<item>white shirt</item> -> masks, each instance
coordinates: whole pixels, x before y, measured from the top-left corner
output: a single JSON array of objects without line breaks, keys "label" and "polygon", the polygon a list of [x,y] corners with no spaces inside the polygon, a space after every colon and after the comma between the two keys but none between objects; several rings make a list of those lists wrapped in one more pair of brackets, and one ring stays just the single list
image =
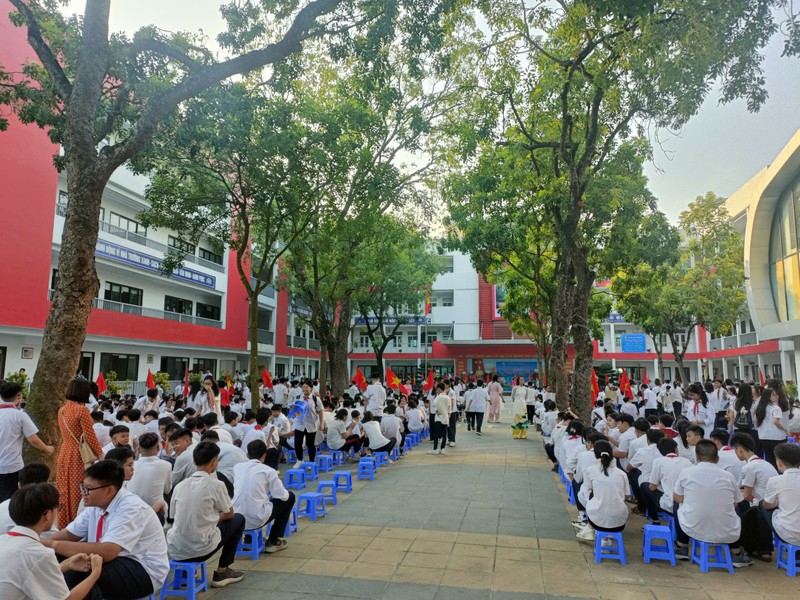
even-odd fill
[{"label": "white shirt", "polygon": [[780,538],[791,545],[800,545],[800,468],[788,468],[779,476],[773,477],[769,480],[764,498],[766,502],[773,503],[778,502],[778,506],[773,514],[772,523]]},{"label": "white shirt", "polygon": [[235,483],[234,469],[236,465],[247,462],[247,456],[244,451],[232,444],[220,441],[217,444],[220,449],[219,460],[217,471],[225,476],[231,483]]},{"label": "white shirt", "polygon": [[233,506],[235,511],[245,517],[245,529],[256,529],[263,526],[271,516],[272,508],[271,498],[282,500],[288,500],[289,494],[282,483],[277,471],[255,459],[251,459],[234,467],[234,471],[236,482],[234,489]]},{"label": "white shirt", "polygon": [[141,457],[134,463],[134,473],[132,479],[127,482],[126,489],[130,492],[140,497],[147,505],[151,507],[160,502],[165,502],[165,497],[172,489],[172,464],[155,456]]},{"label": "white shirt", "polygon": [[557,411],[544,412],[541,424],[543,437],[547,438],[551,437],[552,432],[556,425],[557,418],[558,414]]},{"label": "white shirt", "polygon": [[399,445],[401,438],[402,421],[395,415],[385,414],[382,419],[380,426],[382,435],[389,439],[394,438]]},{"label": "white shirt", "polygon": [[[562,464],[562,468],[566,473],[570,473],[574,472],[570,468],[572,455],[585,449],[585,445],[583,439],[579,436],[568,436],[561,445],[561,454],[564,458],[564,462]],[[575,457],[575,461],[577,461],[577,454]]]},{"label": "white shirt", "polygon": [[699,399],[696,403],[695,401],[690,401],[687,407],[686,416],[691,422],[699,421],[704,430],[704,437],[707,438],[709,437],[714,428],[715,416],[711,402],[709,401],[708,406],[704,407]]},{"label": "white shirt", "polygon": [[286,403],[288,399],[288,391],[285,385],[278,383],[273,386],[274,400],[274,404],[282,405]]},{"label": "white shirt", "polygon": [[13,531],[22,535],[16,536],[5,535],[0,536],[0,563],[3,567],[0,571],[0,597],[4,600],[62,600],[68,597],[70,593],[53,550],[42,545],[36,532],[25,527],[14,526]]},{"label": "white shirt", "polygon": [[737,457],[735,451],[730,448],[723,448],[719,450],[718,455],[719,459],[717,464],[724,470],[729,472],[733,475],[736,482],[739,483],[742,479],[742,467],[744,463]]},{"label": "white shirt", "polygon": [[682,529],[689,537],[711,543],[732,543],[738,540],[741,529],[741,520],[735,511],[734,505],[744,499],[734,476],[714,464],[701,461],[695,466],[682,470],[674,486],[674,494],[684,496],[684,501],[678,508],[678,518]]},{"label": "white shirt", "polygon": [[[634,427],[630,426],[625,432],[620,434],[619,440],[619,444],[617,448],[618,452],[629,452],[631,443],[636,439],[636,436]],[[630,459],[630,455],[619,459],[623,469],[626,469]]]},{"label": "white shirt", "polygon": [[657,486],[664,493],[660,500],[660,508],[672,514],[674,507],[673,491],[675,482],[682,471],[692,466],[692,463],[687,459],[674,454],[670,454],[654,460],[649,482]]},{"label": "white shirt", "polygon": [[[169,571],[169,562],[163,529],[154,511],[138,497],[125,489],[121,489],[105,510],[93,506],[85,508],[66,529],[79,538],[85,538],[89,543],[96,542],[113,543],[122,547],[119,557],[129,557],[141,564],[152,580],[154,589],[160,589]],[[98,541],[97,534],[99,517],[105,512],[102,536]]]},{"label": "white shirt", "polygon": [[593,450],[584,450],[578,454],[573,476],[574,481],[581,483],[583,480],[585,471],[597,463]]},{"label": "white shirt", "polygon": [[0,406],[0,447],[0,474],[7,474],[16,472],[22,469],[24,463],[22,458],[23,440],[38,433],[38,429],[29,416],[24,412],[18,409],[14,404],[2,402]]},{"label": "white shirt", "polygon": [[643,394],[644,400],[644,409],[658,409],[658,399],[657,395],[654,391],[650,389],[646,389]]},{"label": "white shirt", "polygon": [[383,386],[379,383],[372,383],[367,388],[363,395],[368,399],[366,410],[371,411],[374,417],[382,417],[384,408],[386,403],[386,392]]},{"label": "white shirt", "polygon": [[254,441],[260,440],[267,444],[267,440],[266,433],[262,426],[256,425],[248,430],[244,437],[241,447],[242,449],[246,450],[250,443]]},{"label": "white shirt", "polygon": [[646,434],[642,434],[631,441],[629,446],[628,453],[628,462],[630,463],[635,457],[637,453],[647,447],[647,441]]},{"label": "white shirt", "polygon": [[380,429],[380,424],[376,421],[371,421],[360,424],[369,441],[369,446],[372,451],[385,446],[391,442],[383,436]]},{"label": "white shirt", "polygon": [[485,412],[489,398],[488,393],[485,387],[478,387],[474,389],[470,399],[466,407],[466,411],[479,413],[481,412]]},{"label": "white shirt", "polygon": [[768,462],[754,455],[753,455],[742,465],[741,470],[742,474],[740,487],[751,487],[754,498],[751,504],[756,505],[765,497],[769,480],[774,477],[778,476],[777,470]]},{"label": "white shirt", "polygon": [[233,438],[230,432],[225,429],[222,425],[216,425],[208,429],[217,433],[220,442],[228,443],[229,444],[233,444]]},{"label": "white shirt", "polygon": [[766,408],[765,416],[763,420],[757,427],[759,439],[766,440],[785,440],[787,436],[785,432],[779,428],[775,423],[775,419],[783,419],[783,414],[779,405],[770,403]]},{"label": "white shirt", "polygon": [[[637,451],[630,462],[631,466],[640,470],[641,474],[638,480],[639,484],[650,481],[650,477],[655,460],[662,457],[661,453],[658,450],[656,444],[649,444]],[[646,438],[646,436],[642,436],[638,439]]]},{"label": "white shirt", "polygon": [[178,455],[173,466],[172,475],[172,484],[174,488],[177,485],[196,471],[196,466],[193,459],[193,452],[196,447],[196,443],[193,442],[184,452]]},{"label": "white shirt", "polygon": [[111,438],[109,434],[110,428],[106,426],[101,423],[94,423],[93,428],[96,436],[101,446],[105,446],[111,442]]},{"label": "white shirt", "polygon": [[602,465],[598,462],[584,472],[580,495],[588,500],[584,504],[588,518],[598,526],[611,528],[621,526],[626,523],[629,512],[624,500],[630,486],[626,474],[612,463],[608,470],[607,477],[603,472]]},{"label": "white shirt", "polygon": [[232,506],[225,484],[214,476],[202,471],[197,471],[175,487],[170,506],[170,513],[175,520],[173,526],[167,533],[167,542],[170,557],[175,560],[184,560],[206,555],[216,549],[221,540],[221,534],[217,526],[220,514],[229,512]]}]

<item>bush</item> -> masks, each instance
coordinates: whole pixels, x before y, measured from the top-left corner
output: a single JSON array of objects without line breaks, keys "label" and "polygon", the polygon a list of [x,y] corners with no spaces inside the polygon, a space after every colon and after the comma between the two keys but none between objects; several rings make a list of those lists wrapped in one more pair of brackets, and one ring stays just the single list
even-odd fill
[{"label": "bush", "polygon": [[27,383],[27,374],[21,374],[17,372],[10,372],[5,379],[7,382],[20,384],[22,387],[23,398],[26,399],[29,391],[29,387]]}]

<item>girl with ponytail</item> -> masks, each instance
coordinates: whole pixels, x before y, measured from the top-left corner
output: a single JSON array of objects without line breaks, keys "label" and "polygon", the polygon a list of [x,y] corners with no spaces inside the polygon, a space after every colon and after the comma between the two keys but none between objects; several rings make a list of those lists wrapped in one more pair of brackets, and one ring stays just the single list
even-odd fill
[{"label": "girl with ponytail", "polygon": [[577,539],[592,542],[595,538],[595,531],[618,532],[624,529],[629,513],[624,499],[629,487],[629,482],[625,473],[617,467],[612,446],[608,441],[600,440],[594,444],[593,449],[597,462],[586,470],[580,492],[581,498],[586,510],[588,521],[587,525],[577,533]]}]

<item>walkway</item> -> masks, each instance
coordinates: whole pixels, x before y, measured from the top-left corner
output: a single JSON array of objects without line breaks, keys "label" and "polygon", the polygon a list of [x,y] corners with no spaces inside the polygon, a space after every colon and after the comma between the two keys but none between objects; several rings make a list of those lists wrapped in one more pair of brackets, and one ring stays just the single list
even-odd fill
[{"label": "walkway", "polygon": [[732,594],[749,599],[780,600],[800,592],[800,580],[775,571],[774,565],[760,563],[732,574],[716,572],[702,574],[694,564],[642,563],[640,529],[645,520],[632,516],[626,529],[627,567],[607,562],[595,565],[590,545],[577,543],[570,521],[576,517],[555,474],[550,473],[538,434],[532,432],[529,440],[513,440],[506,425],[485,429],[483,438],[459,428],[456,448],[448,448],[446,456],[427,456],[430,445],[426,440],[398,463],[382,469],[374,482],[359,482],[350,496],[339,494],[340,503],[316,524],[302,518],[299,533],[292,535],[286,551],[264,556],[256,563],[239,559],[234,567],[248,571],[243,582],[200,596],[217,599],[264,599],[265,593],[283,600],[306,600],[352,598],[378,600],[533,600],[569,597],[623,600],[672,600],[683,593],[692,600],[730,600]]}]

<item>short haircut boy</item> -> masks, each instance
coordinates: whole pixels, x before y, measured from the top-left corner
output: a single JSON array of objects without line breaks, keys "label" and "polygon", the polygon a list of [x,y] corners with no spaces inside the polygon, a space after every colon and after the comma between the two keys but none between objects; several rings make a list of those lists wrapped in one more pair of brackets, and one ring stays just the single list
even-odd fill
[{"label": "short haircut boy", "polygon": [[30,528],[37,524],[46,512],[59,507],[59,493],[55,486],[48,483],[35,483],[21,488],[12,495],[9,504],[9,516],[16,525]]}]

